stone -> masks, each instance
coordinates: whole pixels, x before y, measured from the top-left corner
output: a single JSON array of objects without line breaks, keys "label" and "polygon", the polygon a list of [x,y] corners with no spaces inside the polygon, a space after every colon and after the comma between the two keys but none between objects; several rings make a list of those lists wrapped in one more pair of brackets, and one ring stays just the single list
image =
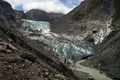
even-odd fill
[{"label": "stone", "polygon": [[49,72],[46,72],[42,73],[43,78],[44,77],[47,77],[49,74]]},{"label": "stone", "polygon": [[36,62],[34,61],[38,58],[36,56],[31,53],[24,53],[26,54],[22,54],[21,57],[28,60],[32,62]]},{"label": "stone", "polygon": [[6,49],[13,50],[17,50],[17,48],[13,46],[13,45],[6,42],[0,42],[0,46],[1,46]]},{"label": "stone", "polygon": [[23,65],[22,63],[22,67],[25,67],[24,63]]},{"label": "stone", "polygon": [[61,74],[55,74],[55,78],[56,77],[60,78],[64,80],[67,78],[63,75]]},{"label": "stone", "polygon": [[8,43],[6,48],[12,50],[17,50],[17,48],[12,45]]},{"label": "stone", "polygon": [[45,68],[44,67],[43,72],[49,72],[49,70]]},{"label": "stone", "polygon": [[34,73],[35,72],[31,72],[32,76]]},{"label": "stone", "polygon": [[0,43],[1,42],[4,40],[0,39]]},{"label": "stone", "polygon": [[100,70],[100,74],[103,74],[102,70],[101,72]]},{"label": "stone", "polygon": [[0,73],[0,77],[3,77],[2,73],[1,75]]},{"label": "stone", "polygon": [[13,66],[10,65],[7,67],[11,68]]},{"label": "stone", "polygon": [[95,29],[92,29],[92,33],[96,34],[95,33],[99,30]]},{"label": "stone", "polygon": [[14,41],[10,38],[8,38],[9,43],[10,42],[12,42]]},{"label": "stone", "polygon": [[11,50],[6,50],[7,53],[11,53]]},{"label": "stone", "polygon": [[88,80],[94,80],[94,78],[90,77],[89,76]]},{"label": "stone", "polygon": [[0,45],[0,54],[2,52],[6,52],[5,48],[4,47]]}]

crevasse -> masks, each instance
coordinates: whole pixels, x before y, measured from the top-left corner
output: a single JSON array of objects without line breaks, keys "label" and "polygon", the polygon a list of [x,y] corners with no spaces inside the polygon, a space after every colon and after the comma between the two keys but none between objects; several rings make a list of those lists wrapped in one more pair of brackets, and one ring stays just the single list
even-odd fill
[{"label": "crevasse", "polygon": [[52,32],[50,32],[50,27],[48,22],[41,21],[37,21],[27,20],[23,19],[22,22],[23,20],[22,28],[20,29],[23,34],[24,35],[33,40],[38,40],[48,45],[47,48],[47,49],[51,49],[52,50],[56,53],[59,54],[63,62],[66,63],[69,61],[74,61],[72,62],[80,60],[86,57],[90,56],[94,54],[93,51],[93,47],[89,46],[87,46],[87,39],[85,37],[75,36],[71,35],[73,36],[69,36],[64,34],[56,34]]}]

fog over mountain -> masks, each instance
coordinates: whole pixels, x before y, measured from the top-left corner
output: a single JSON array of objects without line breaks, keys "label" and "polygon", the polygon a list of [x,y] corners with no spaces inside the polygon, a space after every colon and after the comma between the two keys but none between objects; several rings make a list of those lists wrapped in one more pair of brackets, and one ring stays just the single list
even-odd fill
[{"label": "fog over mountain", "polygon": [[25,12],[31,9],[38,9],[43,10],[47,12],[62,13],[66,14],[67,13],[73,9],[75,7],[81,3],[81,1],[84,1],[82,0],[4,0],[10,3],[14,9],[20,9],[25,11]]}]

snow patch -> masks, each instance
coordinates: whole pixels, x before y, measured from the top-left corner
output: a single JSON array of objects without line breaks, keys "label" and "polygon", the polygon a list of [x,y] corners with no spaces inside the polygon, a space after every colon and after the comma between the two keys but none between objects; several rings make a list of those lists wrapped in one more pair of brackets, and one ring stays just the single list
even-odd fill
[{"label": "snow patch", "polygon": [[95,42],[95,44],[101,43],[104,39],[105,37],[109,35],[112,30],[110,28],[110,24],[111,26],[112,19],[110,19],[107,23],[107,25],[100,29],[98,33],[94,34],[93,35]]}]

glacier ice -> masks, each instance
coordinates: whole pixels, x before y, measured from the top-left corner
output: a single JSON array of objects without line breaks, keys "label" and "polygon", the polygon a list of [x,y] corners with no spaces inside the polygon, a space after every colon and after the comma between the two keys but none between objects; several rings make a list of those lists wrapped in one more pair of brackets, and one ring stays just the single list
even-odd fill
[{"label": "glacier ice", "polygon": [[41,21],[37,21],[27,20],[23,19],[22,22],[23,20],[22,28],[20,29],[23,34],[29,38],[33,40],[38,40],[42,42],[43,42],[48,45],[47,49],[51,49],[52,50],[56,53],[59,54],[63,62],[66,63],[71,60],[72,61],[76,61],[80,60],[85,57],[90,56],[94,54],[93,52],[93,48],[89,46],[88,47],[84,47],[88,44],[86,44],[86,39],[85,37],[77,36],[72,36],[74,35],[69,36],[64,34],[56,34],[52,32],[50,32],[50,27],[48,22]]},{"label": "glacier ice", "polygon": [[[37,21],[27,20],[23,19],[22,20],[24,23],[23,22],[22,26],[27,28],[28,29],[38,30],[42,32],[41,33],[45,34],[43,33],[49,33],[50,32],[49,23],[47,22]],[[28,31],[28,30],[27,29],[27,31]]]}]

